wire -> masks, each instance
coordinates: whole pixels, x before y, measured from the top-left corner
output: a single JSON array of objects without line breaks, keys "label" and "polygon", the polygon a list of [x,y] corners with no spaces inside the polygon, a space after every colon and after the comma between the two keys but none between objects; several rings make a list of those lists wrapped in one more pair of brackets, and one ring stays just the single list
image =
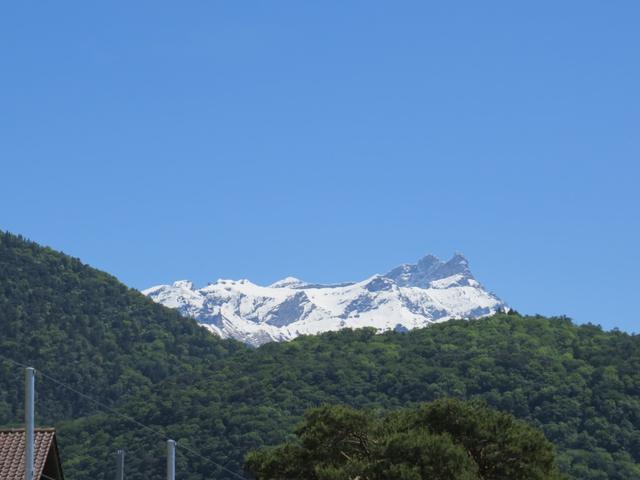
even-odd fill
[{"label": "wire", "polygon": [[95,404],[113,414],[131,422],[142,428],[162,437],[168,439],[163,432],[143,424],[132,417],[122,413],[86,394],[85,394],[61,381],[54,378],[46,374],[40,370],[36,369],[37,372],[44,378],[56,384],[73,392],[82,397],[95,403]]},{"label": "wire", "polygon": [[[112,414],[130,422],[145,430],[150,432],[157,436],[162,437],[165,441],[171,439],[165,433],[144,424],[134,418],[120,412],[111,407],[51,376],[36,368],[35,370],[44,378],[92,402]],[[229,469],[223,465],[205,456],[194,450],[185,446],[179,446],[178,452],[183,451],[187,452],[194,456],[206,461],[224,471],[241,480],[248,480],[247,478]],[[16,365],[27,369],[29,366],[5,356],[4,354],[0,354],[0,357]]]},{"label": "wire", "polygon": [[29,366],[20,362],[14,360],[5,356],[6,355],[0,354],[0,357],[4,358],[4,359],[13,364],[24,368],[28,368]]}]

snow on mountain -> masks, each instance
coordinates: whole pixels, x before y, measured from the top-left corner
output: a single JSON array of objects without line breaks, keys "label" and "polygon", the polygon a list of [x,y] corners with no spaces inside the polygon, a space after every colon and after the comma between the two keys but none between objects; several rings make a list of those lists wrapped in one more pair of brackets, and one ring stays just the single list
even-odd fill
[{"label": "snow on mountain", "polygon": [[212,332],[224,338],[233,338],[255,346],[271,341],[285,341],[304,334],[315,334],[347,328],[374,327],[380,331],[395,329],[403,331],[454,318],[478,318],[506,308],[506,304],[485,289],[472,275],[466,257],[456,254],[446,263],[429,254],[415,264],[404,264],[383,275],[376,275],[359,282],[330,285],[309,284],[293,277],[287,277],[268,286],[257,285],[247,280],[219,280],[202,288],[195,288],[192,282],[184,280],[147,289],[142,292],[155,301],[194,318]]}]

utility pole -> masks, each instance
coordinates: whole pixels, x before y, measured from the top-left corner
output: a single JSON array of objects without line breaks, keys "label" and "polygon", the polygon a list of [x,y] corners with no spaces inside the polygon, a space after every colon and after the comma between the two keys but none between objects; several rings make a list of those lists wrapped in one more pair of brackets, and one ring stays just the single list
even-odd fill
[{"label": "utility pole", "polygon": [[34,457],[35,413],[34,407],[35,393],[35,369],[28,366],[25,370],[25,476],[25,480],[34,480]]},{"label": "utility pole", "polygon": [[124,450],[117,450],[116,455],[116,480],[124,480]]},{"label": "utility pole", "polygon": [[167,480],[175,480],[175,459],[176,441],[169,439],[167,442]]}]

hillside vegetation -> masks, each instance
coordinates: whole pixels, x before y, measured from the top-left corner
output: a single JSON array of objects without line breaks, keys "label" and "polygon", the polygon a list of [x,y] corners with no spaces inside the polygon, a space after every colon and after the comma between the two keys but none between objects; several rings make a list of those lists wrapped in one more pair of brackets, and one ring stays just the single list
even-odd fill
[{"label": "hillside vegetation", "polygon": [[[180,479],[232,479],[237,477],[186,451],[191,448],[234,472],[242,472],[246,452],[288,440],[306,409],[329,403],[369,409],[380,414],[446,397],[476,399],[538,427],[556,445],[559,468],[575,479],[640,479],[640,337],[616,331],[606,332],[594,325],[576,326],[569,319],[499,315],[476,321],[452,321],[407,333],[390,332],[378,335],[370,329],[332,333],[252,349],[213,337],[191,321],[155,304],[107,275],[64,255],[9,234],[0,234],[0,354],[32,365],[178,440]],[[127,449],[127,479],[140,480],[162,475],[164,448],[162,439],[135,425],[97,410],[90,402],[43,379],[38,379],[38,423],[52,423],[59,428],[65,473],[71,480],[113,478],[113,453],[118,447]],[[16,424],[21,420],[22,371],[0,358],[0,424]]]},{"label": "hillside vegetation", "polygon": [[[189,372],[206,367],[233,351],[246,348],[239,343],[221,340],[208,334],[194,322],[148,300],[138,292],[125,286],[112,276],[87,266],[76,259],[43,247],[11,234],[0,232],[0,355],[34,366],[62,381],[73,385],[108,404],[180,372]],[[52,383],[38,380],[38,413],[42,421],[49,422],[76,417],[95,411],[95,406],[81,397],[62,391]],[[0,373],[2,380],[0,395],[0,424],[11,424],[22,417],[22,372],[16,370],[14,365],[0,359]]]}]

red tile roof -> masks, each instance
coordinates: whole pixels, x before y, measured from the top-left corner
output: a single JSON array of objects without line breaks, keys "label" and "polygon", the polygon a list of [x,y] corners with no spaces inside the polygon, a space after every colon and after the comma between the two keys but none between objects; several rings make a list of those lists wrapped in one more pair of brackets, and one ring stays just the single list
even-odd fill
[{"label": "red tile roof", "polygon": [[[0,480],[24,480],[25,449],[25,433],[24,429],[12,429],[8,430],[0,430]],[[55,441],[55,433],[54,429],[37,428],[35,431],[34,460],[34,479],[41,479],[47,457]]]}]

